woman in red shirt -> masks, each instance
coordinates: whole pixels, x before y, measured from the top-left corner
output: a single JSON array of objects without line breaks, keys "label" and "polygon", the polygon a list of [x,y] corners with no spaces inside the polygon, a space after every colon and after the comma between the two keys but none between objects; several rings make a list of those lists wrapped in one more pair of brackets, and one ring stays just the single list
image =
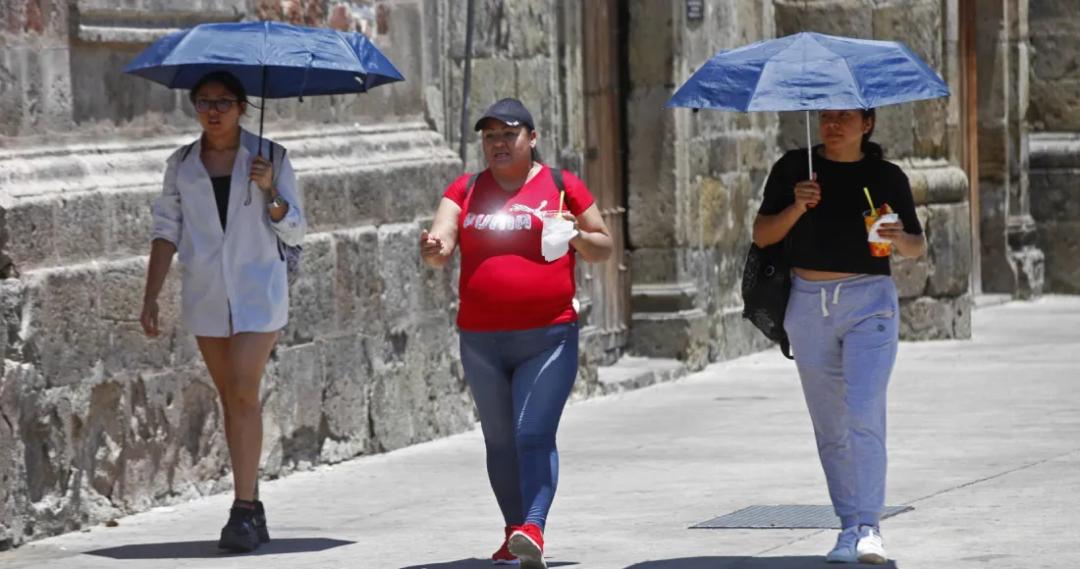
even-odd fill
[{"label": "woman in red shirt", "polygon": [[[517,558],[525,569],[547,567],[543,559],[543,531],[557,483],[558,459],[555,441],[559,419],[578,372],[578,334],[574,273],[576,254],[587,262],[606,261],[613,249],[612,240],[590,192],[575,175],[553,171],[538,160],[535,148],[537,136],[531,114],[518,99],[503,99],[492,105],[474,126],[481,133],[487,169],[476,176],[463,175],[447,187],[430,231],[421,232],[420,245],[421,258],[434,268],[444,266],[458,246],[461,251],[459,326],[462,365],[477,407],[486,446],[488,475],[506,524],[504,542],[492,558],[495,563],[511,563]],[[542,212],[560,210],[577,233],[569,240],[570,251],[549,262],[541,253]],[[566,192],[559,192],[558,176]]]}]

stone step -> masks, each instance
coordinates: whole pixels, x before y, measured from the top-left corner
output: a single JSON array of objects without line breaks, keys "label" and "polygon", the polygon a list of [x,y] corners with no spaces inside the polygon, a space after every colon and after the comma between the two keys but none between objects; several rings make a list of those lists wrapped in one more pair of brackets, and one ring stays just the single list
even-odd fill
[{"label": "stone step", "polygon": [[701,370],[708,361],[708,349],[710,316],[702,310],[697,308],[670,312],[638,313],[633,314],[628,352],[633,355],[655,358],[668,358],[680,360],[691,370]]},{"label": "stone step", "polygon": [[[151,223],[150,202],[161,192],[161,175],[166,160],[179,141],[175,136],[150,143],[135,143],[98,152],[77,147],[58,157],[42,151],[0,152],[0,232],[0,255],[7,255],[19,272],[97,261],[108,261],[148,254]],[[310,233],[415,220],[417,212],[433,211],[443,187],[460,173],[460,161],[443,146],[434,146],[430,132],[420,130],[394,134],[369,132],[357,137],[340,134],[318,138],[310,133],[285,137],[303,192]],[[381,142],[388,149],[370,153],[378,158],[338,153],[338,145],[347,142],[370,146]],[[79,165],[73,172],[57,167],[66,161]],[[31,166],[36,164],[43,172],[37,174]]]},{"label": "stone step", "polygon": [[598,377],[601,393],[606,394],[632,390],[663,382],[672,381],[688,374],[688,369],[682,362],[672,359],[623,356],[614,365],[598,367]]},{"label": "stone step", "polygon": [[631,306],[633,313],[648,313],[675,312],[693,309],[698,292],[696,285],[689,283],[659,283],[657,284],[636,284],[632,286]]}]

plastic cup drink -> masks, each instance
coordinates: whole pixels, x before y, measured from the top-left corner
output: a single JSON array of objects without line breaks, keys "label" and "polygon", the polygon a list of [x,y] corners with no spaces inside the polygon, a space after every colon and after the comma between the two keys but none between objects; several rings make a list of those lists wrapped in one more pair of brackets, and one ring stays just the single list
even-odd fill
[{"label": "plastic cup drink", "polygon": [[879,220],[883,223],[891,223],[898,220],[898,215],[894,213],[887,213],[881,214],[880,211],[866,210],[863,214],[865,226],[868,234],[868,243],[872,257],[887,257],[891,255],[892,249],[892,243],[878,236],[874,226]]},{"label": "plastic cup drink", "polygon": [[561,213],[557,211],[543,211],[541,217],[543,225],[541,239],[541,253],[546,260],[552,261],[564,255],[568,250],[570,240],[576,235],[573,222],[562,217]]}]

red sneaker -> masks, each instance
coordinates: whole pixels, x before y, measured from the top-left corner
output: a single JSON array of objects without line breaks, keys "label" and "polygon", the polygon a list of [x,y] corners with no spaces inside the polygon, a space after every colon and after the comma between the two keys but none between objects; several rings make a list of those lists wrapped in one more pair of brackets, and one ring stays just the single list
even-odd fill
[{"label": "red sneaker", "polygon": [[508,565],[517,564],[518,562],[517,558],[509,552],[508,546],[508,542],[511,535],[517,528],[519,526],[507,526],[504,528],[505,536],[500,548],[492,555],[492,563],[496,565]]},{"label": "red sneaker", "polygon": [[522,569],[547,569],[543,556],[544,543],[542,530],[535,524],[527,523],[513,530],[508,540],[508,548],[510,553],[518,558]]}]

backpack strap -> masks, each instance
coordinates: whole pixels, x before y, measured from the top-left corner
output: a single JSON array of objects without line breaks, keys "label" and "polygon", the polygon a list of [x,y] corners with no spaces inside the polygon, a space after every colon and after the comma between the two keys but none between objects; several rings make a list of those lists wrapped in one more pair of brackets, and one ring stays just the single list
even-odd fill
[{"label": "backpack strap", "polygon": [[474,188],[477,181],[479,177],[483,172],[482,170],[481,172],[477,172],[471,175],[467,183],[466,190],[464,196],[466,200],[471,193]]},{"label": "backpack strap", "polygon": [[185,147],[181,156],[180,163],[186,160],[190,152],[194,146],[198,141],[198,139]]},{"label": "backpack strap", "polygon": [[549,166],[549,170],[554,183],[558,191],[561,193],[565,191],[565,186],[563,177],[564,173],[564,170],[555,168],[550,168]]}]

